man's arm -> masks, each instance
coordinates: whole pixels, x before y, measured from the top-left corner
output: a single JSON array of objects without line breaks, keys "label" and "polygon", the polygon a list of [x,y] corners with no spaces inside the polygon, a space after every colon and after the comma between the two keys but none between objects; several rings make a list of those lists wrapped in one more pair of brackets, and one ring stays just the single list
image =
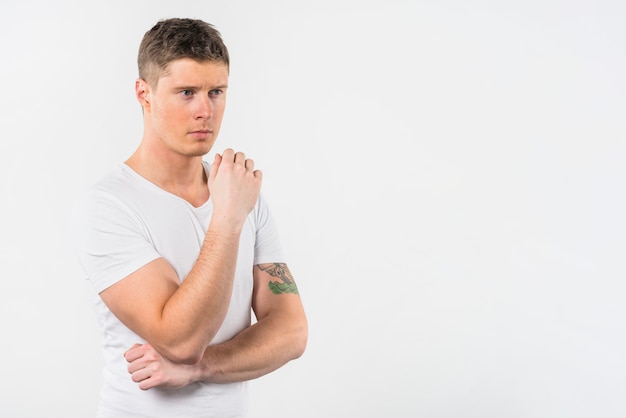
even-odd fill
[{"label": "man's arm", "polygon": [[156,349],[146,345],[135,345],[126,354],[126,358],[129,363],[128,370],[141,389],[148,389],[154,387],[181,387],[195,381],[222,383],[255,379],[273,371],[303,354],[306,345],[308,334],[307,322],[303,306],[294,280],[287,266],[281,263],[273,263],[254,266],[254,283],[253,308],[258,321],[227,342],[207,347],[201,360],[197,365],[193,366],[175,364],[161,357]]},{"label": "man's arm", "polygon": [[202,362],[202,380],[207,382],[224,383],[253,379],[274,371],[288,362],[301,356],[305,350],[308,334],[307,322],[303,306],[294,280],[286,264],[271,263],[254,266],[255,290],[253,296],[253,308],[258,322],[243,331],[230,341],[217,345],[208,347]]},{"label": "man's arm", "polygon": [[257,200],[261,182],[261,172],[254,170],[254,162],[245,159],[244,153],[235,153],[229,149],[221,156],[217,155],[209,176],[209,187],[214,210],[198,259],[182,284],[172,268],[163,258],[152,261],[99,294],[112,312],[128,327],[143,338],[160,353],[176,363],[195,364],[200,360],[206,347],[220,328],[229,306],[238,251],[240,233],[244,222]]}]

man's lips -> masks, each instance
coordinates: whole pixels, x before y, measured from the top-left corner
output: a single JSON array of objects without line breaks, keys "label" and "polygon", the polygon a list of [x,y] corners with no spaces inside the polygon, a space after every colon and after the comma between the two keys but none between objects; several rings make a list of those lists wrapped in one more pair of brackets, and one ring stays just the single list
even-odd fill
[{"label": "man's lips", "polygon": [[198,129],[200,130],[195,130],[190,132],[190,136],[191,135],[195,137],[202,138],[207,137],[213,133],[213,131],[208,129]]}]

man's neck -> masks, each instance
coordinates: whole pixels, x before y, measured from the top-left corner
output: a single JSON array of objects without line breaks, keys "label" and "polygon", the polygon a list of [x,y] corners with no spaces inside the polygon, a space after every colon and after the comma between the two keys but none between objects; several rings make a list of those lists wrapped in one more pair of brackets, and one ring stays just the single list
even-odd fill
[{"label": "man's neck", "polygon": [[162,153],[150,152],[141,145],[125,163],[140,175],[164,190],[186,200],[195,207],[199,207],[209,199],[209,193],[207,185],[207,177],[202,162],[202,156],[192,157],[171,153]]}]

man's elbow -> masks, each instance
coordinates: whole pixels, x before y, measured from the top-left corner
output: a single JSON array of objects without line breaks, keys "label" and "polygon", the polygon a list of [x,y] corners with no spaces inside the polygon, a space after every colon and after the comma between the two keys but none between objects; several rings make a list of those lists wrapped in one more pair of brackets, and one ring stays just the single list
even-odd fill
[{"label": "man's elbow", "polygon": [[306,321],[303,322],[296,333],[293,342],[292,349],[293,347],[292,355],[292,359],[296,359],[302,356],[305,352],[308,340],[308,327]]},{"label": "man's elbow", "polygon": [[201,347],[188,344],[179,344],[174,346],[163,348],[162,351],[157,350],[168,360],[173,363],[183,365],[194,365],[199,363],[203,358],[205,347]]},{"label": "man's elbow", "polygon": [[172,362],[173,362],[180,365],[195,365],[199,363],[202,359],[202,355],[197,355],[194,353],[190,353],[188,354],[183,354],[179,356],[172,360]]}]

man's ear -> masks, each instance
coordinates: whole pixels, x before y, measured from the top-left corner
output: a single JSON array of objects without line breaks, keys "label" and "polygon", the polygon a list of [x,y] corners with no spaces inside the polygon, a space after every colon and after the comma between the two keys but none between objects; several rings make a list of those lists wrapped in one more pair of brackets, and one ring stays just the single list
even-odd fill
[{"label": "man's ear", "polygon": [[135,89],[136,97],[142,107],[148,107],[150,104],[150,87],[148,83],[144,80],[138,77],[135,84]]}]

